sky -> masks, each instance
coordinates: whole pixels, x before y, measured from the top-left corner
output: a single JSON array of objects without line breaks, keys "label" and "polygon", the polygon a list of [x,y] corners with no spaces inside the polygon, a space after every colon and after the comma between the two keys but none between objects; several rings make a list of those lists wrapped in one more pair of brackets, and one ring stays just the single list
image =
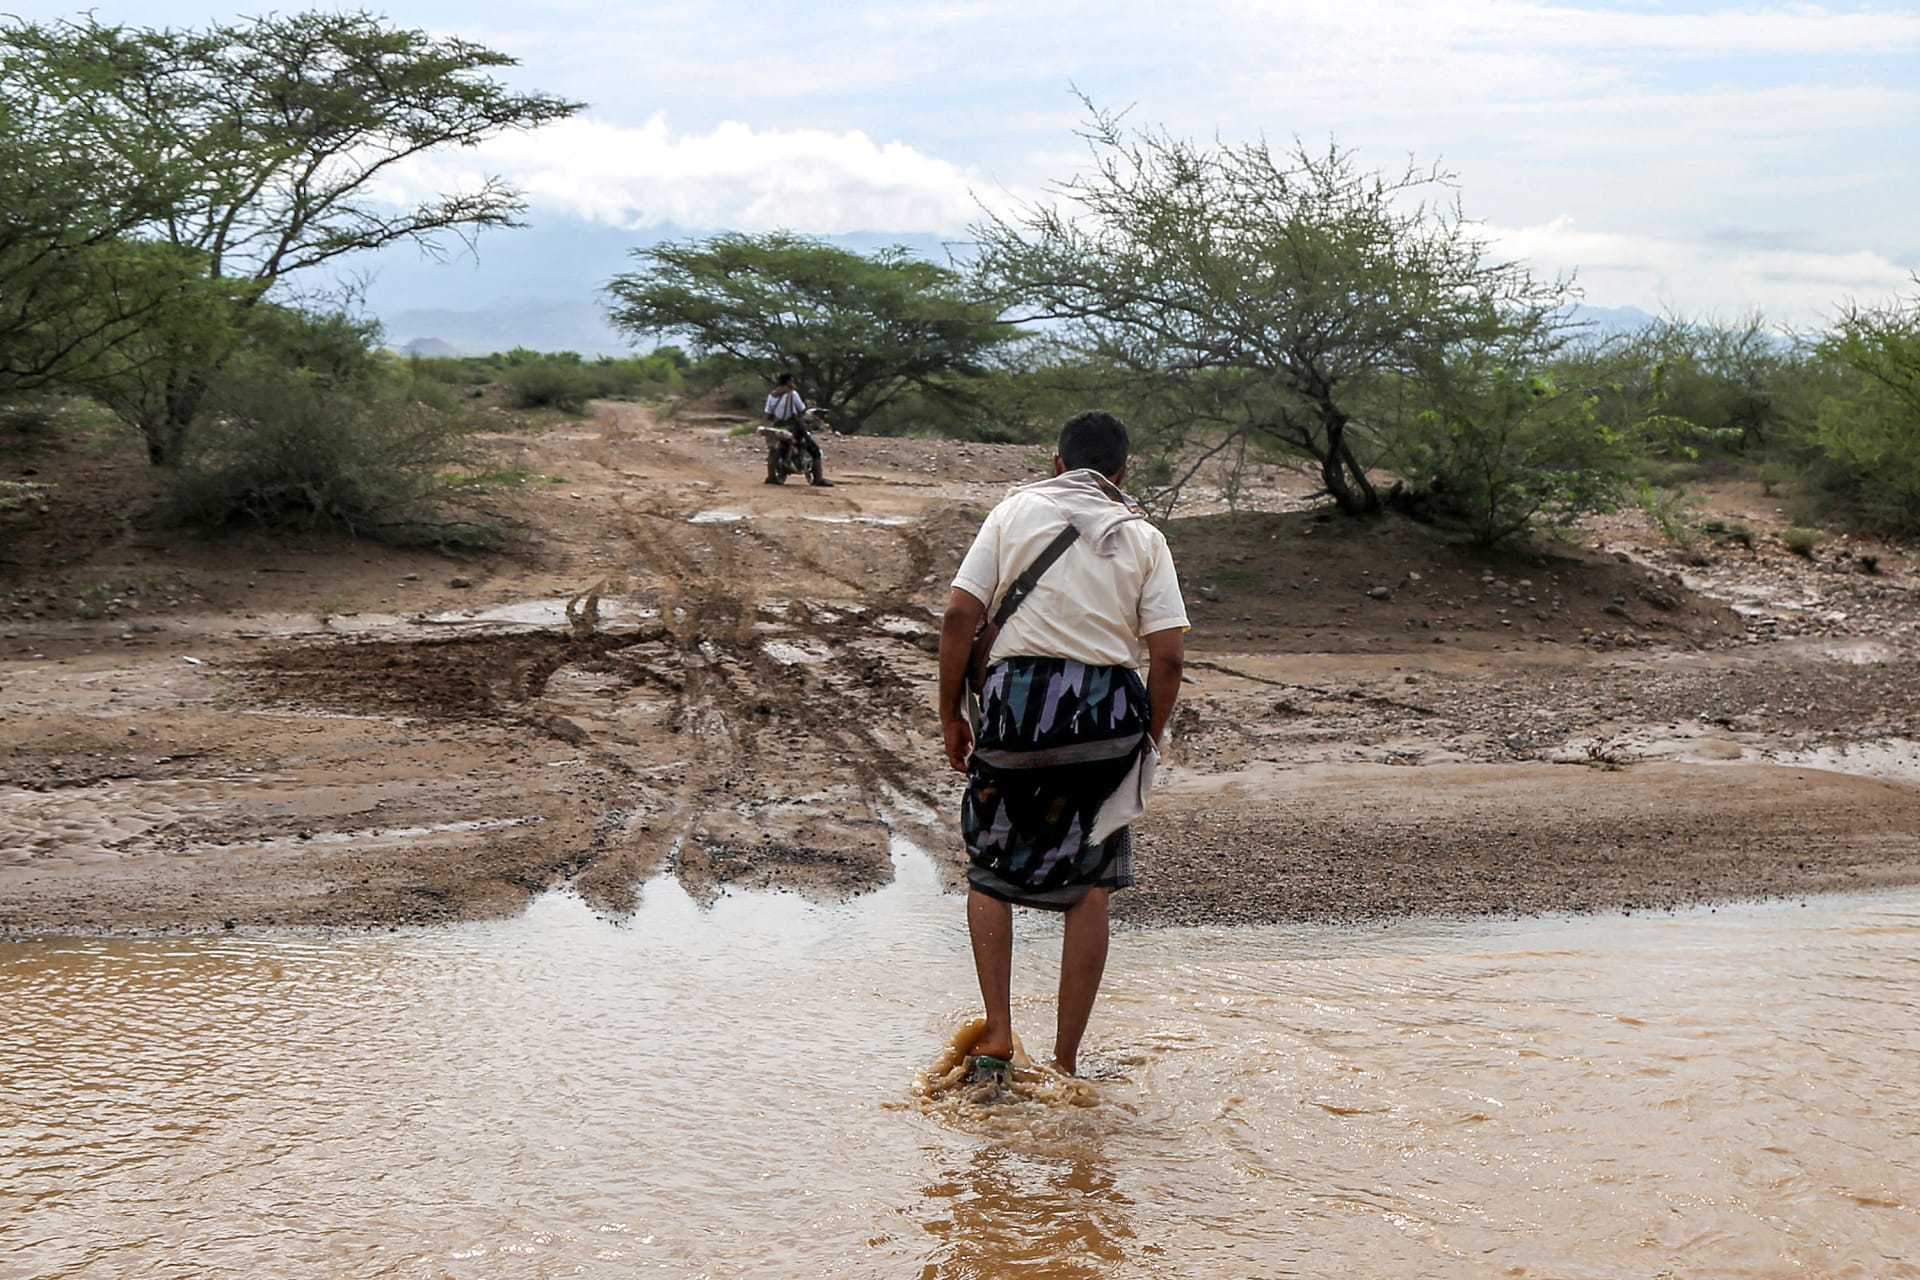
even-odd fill
[{"label": "sky", "polygon": [[[1914,292],[1920,240],[1920,0],[1865,4],[1500,0],[1195,0],[1176,5],[1128,0],[838,0],[834,3],[587,3],[582,0],[397,0],[374,8],[394,23],[474,40],[519,59],[505,80],[588,103],[574,120],[420,163],[381,193],[395,201],[492,172],[523,190],[535,229],[521,256],[632,245],[726,228],[958,241],[982,212],[1037,199],[1087,165],[1084,101],[1183,137],[1347,147],[1367,169],[1436,164],[1453,174],[1460,203],[1502,253],[1546,276],[1572,274],[1589,304],[1728,321],[1758,308],[1777,325],[1820,326],[1848,301],[1875,303]],[[515,231],[483,238],[480,263],[401,271],[414,305],[461,305],[477,270],[512,275]],[[158,0],[89,0],[100,21],[195,27],[261,8]],[[0,10],[29,20],[71,16],[82,7],[0,0]],[[575,274],[549,265],[532,271],[555,281]]]}]

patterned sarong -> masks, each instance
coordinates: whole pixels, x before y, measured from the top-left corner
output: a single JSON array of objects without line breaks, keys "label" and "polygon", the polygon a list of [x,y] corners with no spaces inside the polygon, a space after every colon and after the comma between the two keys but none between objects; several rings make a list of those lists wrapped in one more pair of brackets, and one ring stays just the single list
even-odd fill
[{"label": "patterned sarong", "polygon": [[1121,666],[1092,666],[1069,659],[1015,656],[992,666],[981,691],[981,714],[960,821],[970,857],[970,886],[1002,901],[1059,911],[1073,905],[1092,887],[1123,888],[1131,885],[1131,832],[1124,827],[1097,844],[1089,839],[1097,811],[1130,773],[1146,739],[1148,708],[1145,687],[1137,671]]}]

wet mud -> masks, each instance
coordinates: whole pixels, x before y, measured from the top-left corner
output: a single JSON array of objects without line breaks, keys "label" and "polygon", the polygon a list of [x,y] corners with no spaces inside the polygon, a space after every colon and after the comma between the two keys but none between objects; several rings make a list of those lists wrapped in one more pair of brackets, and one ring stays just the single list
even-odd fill
[{"label": "wet mud", "polygon": [[[984,512],[1009,483],[1041,474],[1045,449],[900,440],[832,439],[836,489],[761,486],[753,438],[623,404],[564,430],[505,429],[489,442],[504,464],[556,478],[514,498],[519,540],[506,554],[453,556],[333,543],[200,543],[147,532],[111,513],[139,507],[140,473],[77,457],[95,494],[70,510],[9,514],[0,626],[0,931],[13,934],[412,924],[513,914],[541,890],[566,883],[610,917],[631,912],[647,879],[669,871],[700,901],[750,886],[842,899],[888,882],[890,832],[913,838],[958,885],[957,778],[944,769],[932,709],[936,627],[953,567]],[[1303,507],[1307,485],[1276,473],[1262,515],[1201,506],[1168,529],[1196,625],[1161,791],[1139,831],[1139,888],[1115,899],[1120,919],[1145,924],[1644,908],[1920,882],[1920,693],[1915,570],[1897,548],[1807,562],[1743,548],[1700,565],[1617,523],[1593,530],[1601,546],[1480,557],[1415,524],[1330,521]]]}]

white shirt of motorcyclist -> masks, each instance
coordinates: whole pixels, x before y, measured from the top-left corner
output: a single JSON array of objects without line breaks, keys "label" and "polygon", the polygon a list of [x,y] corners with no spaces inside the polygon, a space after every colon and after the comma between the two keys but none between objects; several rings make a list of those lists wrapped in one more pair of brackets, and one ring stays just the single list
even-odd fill
[{"label": "white shirt of motorcyclist", "polygon": [[800,418],[807,410],[806,404],[795,388],[775,389],[766,400],[765,413],[780,422],[788,422]]}]

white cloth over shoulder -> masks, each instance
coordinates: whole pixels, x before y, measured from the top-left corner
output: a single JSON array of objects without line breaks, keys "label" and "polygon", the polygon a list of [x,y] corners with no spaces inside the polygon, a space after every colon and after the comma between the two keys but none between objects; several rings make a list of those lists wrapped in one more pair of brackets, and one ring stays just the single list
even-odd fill
[{"label": "white cloth over shoulder", "polygon": [[1112,559],[1118,552],[1117,530],[1127,522],[1145,519],[1145,512],[1134,499],[1105,477],[1090,469],[1079,469],[1021,486],[1019,492],[1043,496],[1054,504],[1079,531],[1080,541],[1102,558]]},{"label": "white cloth over shoulder", "polygon": [[1060,657],[1097,665],[1140,666],[1143,637],[1157,631],[1189,625],[1174,565],[1164,537],[1130,498],[1099,473],[1084,469],[1016,487],[987,517],[952,582],[981,600],[991,614],[1014,579],[1034,562],[1067,521],[1080,529],[1080,539],[1044,574],[1030,596],[1002,628],[989,658],[995,661],[1017,655]]},{"label": "white cloth over shoulder", "polygon": [[765,413],[782,422],[788,421],[801,417],[806,411],[807,405],[796,389],[770,392],[765,405]]},{"label": "white cloth over shoulder", "polygon": [[1096,813],[1088,838],[1089,843],[1101,843],[1122,828],[1130,825],[1144,813],[1159,761],[1159,752],[1150,738],[1143,745],[1130,771]]}]

